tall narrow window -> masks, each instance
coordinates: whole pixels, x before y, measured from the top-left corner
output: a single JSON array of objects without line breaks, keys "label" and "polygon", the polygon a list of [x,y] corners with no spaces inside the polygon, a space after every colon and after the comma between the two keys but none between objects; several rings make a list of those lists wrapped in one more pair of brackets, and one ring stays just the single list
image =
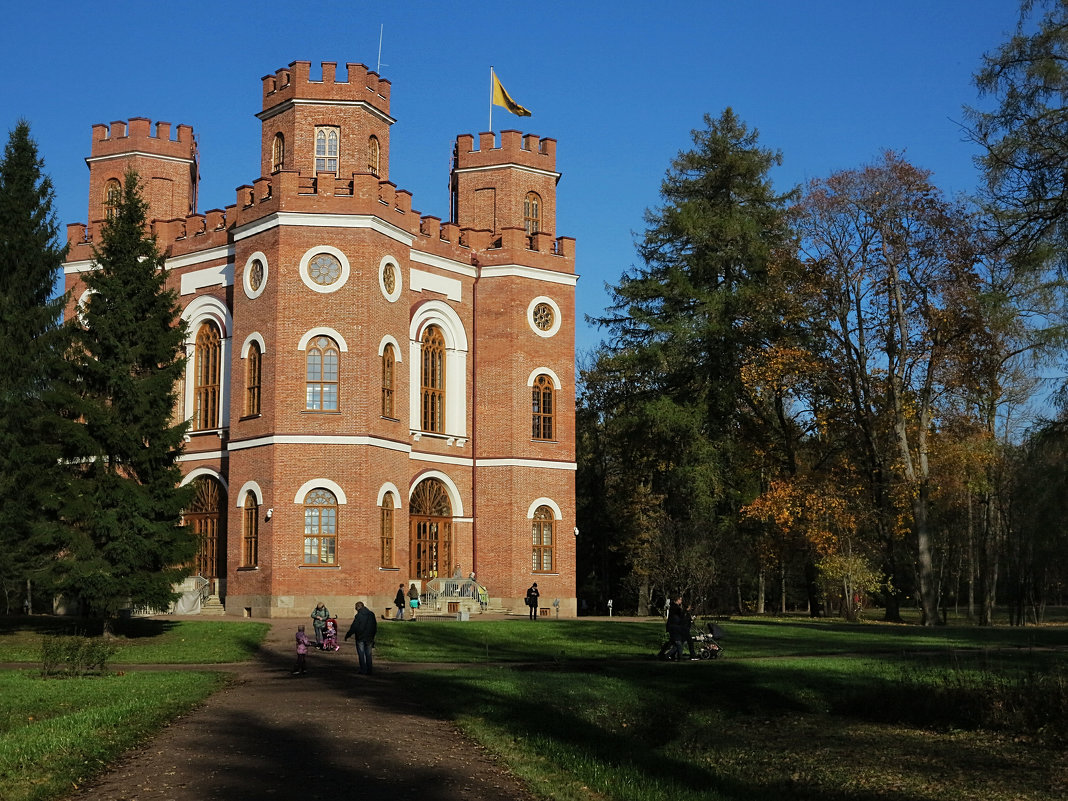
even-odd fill
[{"label": "tall narrow window", "polygon": [[305,565],[336,564],[337,518],[337,499],[332,493],[324,489],[315,489],[307,494],[304,501],[305,530],[304,537],[304,556],[303,561]]},{"label": "tall narrow window", "polygon": [[339,407],[339,351],[335,342],[328,337],[320,336],[314,338],[308,346],[306,360],[306,409],[310,411],[337,411]]},{"label": "tall narrow window", "polygon": [[534,192],[528,192],[525,198],[524,205],[524,222],[527,235],[538,233],[540,229],[540,212],[541,200],[539,195]]},{"label": "tall narrow window", "polygon": [[245,412],[246,416],[256,416],[260,415],[262,353],[258,342],[252,342],[249,347],[246,362],[246,397]]},{"label": "tall narrow window", "polygon": [[554,390],[552,382],[549,376],[543,374],[536,377],[532,390],[532,438],[536,440],[552,440],[554,436]]},{"label": "tall narrow window", "polygon": [[283,133],[276,133],[273,141],[272,150],[272,172],[276,172],[284,168],[285,152],[285,145]]},{"label": "tall narrow window", "polygon": [[395,567],[394,530],[394,503],[392,494],[388,493],[384,496],[380,510],[381,567]]},{"label": "tall narrow window", "polygon": [[258,563],[258,535],[259,507],[256,497],[253,492],[247,492],[243,508],[243,526],[242,567],[255,567]]},{"label": "tall narrow window", "polygon": [[382,401],[381,416],[388,418],[394,418],[395,360],[392,345],[386,345],[382,355]]},{"label": "tall narrow window", "polygon": [[379,176],[380,164],[380,146],[379,141],[376,136],[370,136],[368,143],[368,172],[375,176]]},{"label": "tall narrow window", "polygon": [[339,144],[339,130],[335,127],[321,127],[316,129],[315,138],[315,172],[338,172]]},{"label": "tall narrow window", "polygon": [[104,194],[104,217],[109,220],[113,219],[122,196],[122,186],[119,180],[113,178],[108,180],[105,185]]},{"label": "tall narrow window", "polygon": [[441,330],[435,326],[429,326],[422,337],[421,394],[422,429],[429,432],[444,433],[444,424],[445,378],[444,374],[445,360],[445,343]]},{"label": "tall narrow window", "polygon": [[221,336],[218,329],[212,323],[204,323],[200,328],[196,337],[194,366],[195,374],[195,404],[193,430],[210,430],[218,427],[219,419]]},{"label": "tall narrow window", "polygon": [[536,509],[532,523],[532,568],[534,572],[551,572],[553,568],[553,555],[555,522],[552,510],[548,506],[542,505]]}]

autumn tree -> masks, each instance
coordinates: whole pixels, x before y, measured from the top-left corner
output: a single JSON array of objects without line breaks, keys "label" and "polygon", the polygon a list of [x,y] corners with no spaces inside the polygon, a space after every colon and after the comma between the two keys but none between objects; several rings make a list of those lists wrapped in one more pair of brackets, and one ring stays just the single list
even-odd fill
[{"label": "autumn tree", "polygon": [[76,364],[80,380],[82,424],[73,445],[81,457],[70,464],[75,476],[69,516],[74,534],[63,561],[65,589],[83,602],[90,614],[111,620],[123,606],[166,608],[174,598],[173,585],[186,574],[195,549],[192,535],[180,522],[189,492],[178,487],[181,477],[178,461],[187,425],[172,423],[176,384],[184,368],[184,330],[175,293],[166,289],[163,259],[147,231],[145,203],[135,173],[127,173],[120,198],[102,227],[99,246],[94,251],[95,268],[83,275],[87,290],[77,337]]},{"label": "autumn tree", "polygon": [[997,210],[1004,242],[1011,242],[1021,252],[1052,243],[1057,258],[1063,265],[1068,248],[1068,106],[1065,101],[1068,90],[1068,0],[1023,0],[1015,33],[994,52],[986,55],[974,81],[982,95],[993,100],[992,109],[967,108],[972,139],[983,148],[977,160],[985,178],[986,196],[990,207]]},{"label": "autumn tree", "polygon": [[[799,216],[803,258],[824,278],[823,295],[813,317],[817,325],[823,325],[842,384],[836,402],[856,435],[857,453],[869,475],[872,505],[879,513],[875,521],[886,550],[886,573],[897,583],[895,483],[901,482],[908,507],[921,604],[927,624],[938,622],[938,604],[929,521],[931,487],[930,436],[941,398],[953,380],[950,353],[970,345],[969,337],[976,329],[972,231],[965,209],[946,200],[930,180],[930,173],[912,166],[896,153],[886,153],[879,162],[863,169],[842,171],[809,186]],[[897,610],[888,603],[888,617],[895,618]]]},{"label": "autumn tree", "polygon": [[66,250],[60,244],[52,206],[53,191],[26,122],[20,122],[11,133],[0,166],[0,362],[0,532],[0,579],[8,605],[15,593],[23,597],[29,579],[48,579],[53,555],[60,547],[59,509],[66,492],[60,463],[62,454],[57,434],[66,404],[63,395],[67,333],[62,324],[63,296],[54,294]]}]

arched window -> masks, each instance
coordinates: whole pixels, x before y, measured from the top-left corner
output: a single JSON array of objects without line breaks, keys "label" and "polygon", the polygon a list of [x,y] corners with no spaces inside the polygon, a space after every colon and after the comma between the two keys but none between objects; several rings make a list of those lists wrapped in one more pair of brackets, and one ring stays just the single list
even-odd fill
[{"label": "arched window", "polygon": [[119,180],[113,178],[106,181],[104,192],[104,201],[103,205],[104,217],[109,220],[113,219],[122,196],[122,186]]},{"label": "arched window", "polygon": [[193,423],[193,430],[211,430],[219,426],[221,336],[217,327],[210,323],[205,323],[200,326],[195,343],[194,371],[195,375],[195,403]]},{"label": "arched window", "polygon": [[542,505],[536,509],[532,523],[532,568],[534,572],[553,572],[553,555],[555,527],[555,521],[552,510],[548,506]]},{"label": "arched window", "polygon": [[304,535],[304,564],[309,565],[336,564],[337,518],[338,505],[336,497],[326,489],[314,489],[305,496],[304,505],[305,530]]},{"label": "arched window", "polygon": [[259,506],[255,494],[251,491],[246,493],[243,509],[243,538],[241,567],[255,567],[258,563],[258,536]]},{"label": "arched window", "polygon": [[385,345],[382,356],[382,397],[381,416],[388,418],[395,418],[394,398],[395,392],[395,357],[392,345]]},{"label": "arched window", "polygon": [[381,566],[390,568],[395,567],[394,526],[394,502],[392,494],[387,492],[384,497],[380,509],[380,532],[381,554]]},{"label": "arched window", "polygon": [[380,146],[379,141],[376,136],[371,136],[368,141],[368,171],[375,176],[379,176],[380,164]]},{"label": "arched window", "polygon": [[445,485],[439,479],[427,478],[418,484],[413,491],[409,504],[410,519],[409,572],[411,576],[424,580],[448,575],[452,563],[451,538],[452,508]]},{"label": "arched window", "polygon": [[335,127],[321,127],[316,129],[315,138],[315,172],[338,172],[339,142],[339,130]]},{"label": "arched window", "polygon": [[536,440],[554,440],[554,390],[551,378],[543,374],[535,379],[532,390],[532,438]]},{"label": "arched window", "polygon": [[273,139],[272,152],[272,172],[276,172],[284,168],[285,152],[285,145],[283,133],[277,133]]},{"label": "arched window", "polygon": [[444,406],[445,396],[445,344],[443,334],[437,326],[429,326],[422,337],[421,396],[422,430],[439,433],[444,431],[445,410]]},{"label": "arched window", "polygon": [[183,522],[192,529],[197,545],[194,567],[194,573],[212,581],[210,592],[215,593],[214,579],[226,575],[225,557],[226,553],[226,540],[225,491],[218,479],[203,476],[193,479],[194,496],[192,502],[183,514]]},{"label": "arched window", "polygon": [[328,337],[318,336],[311,341],[307,349],[306,362],[306,409],[312,411],[337,411],[339,407],[339,351],[336,343]]},{"label": "arched window", "polygon": [[534,192],[528,192],[525,198],[524,205],[524,216],[525,230],[528,235],[538,233],[540,229],[540,212],[541,200],[539,195]]},{"label": "arched window", "polygon": [[246,361],[246,397],[245,412],[246,416],[256,416],[260,415],[262,353],[258,342],[253,341],[249,346]]}]

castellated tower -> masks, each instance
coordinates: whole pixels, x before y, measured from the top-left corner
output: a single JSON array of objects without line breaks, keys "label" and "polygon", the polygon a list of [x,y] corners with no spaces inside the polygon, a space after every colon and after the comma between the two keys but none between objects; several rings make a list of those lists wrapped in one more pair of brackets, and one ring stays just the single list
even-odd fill
[{"label": "castellated tower", "polygon": [[147,185],[155,235],[187,321],[189,362],[176,414],[192,422],[181,465],[198,492],[186,517],[201,544],[195,569],[227,616],[306,616],[319,600],[339,612],[361,599],[379,613],[390,607],[399,585],[418,585],[429,613],[480,612],[474,584],[453,580],[475,572],[491,611],[526,614],[523,593],[536,580],[547,603],[559,598],[559,615],[575,615],[574,379],[575,240],[556,236],[556,141],[511,131],[456,138],[449,222],[413,211],[411,194],[390,182],[390,83],[358,64],[348,64],[343,78],[331,62],[314,79],[309,62],[296,61],[263,79],[260,175],[237,190],[233,206],[196,213],[196,148],[188,125],[171,141],[162,122],[153,138],[146,120],[95,128],[90,168],[90,223],[67,226],[71,249],[65,272],[74,303],[83,295],[80,274],[93,269],[92,244],[105,214],[106,167],[133,165]]},{"label": "castellated tower", "polygon": [[110,127],[100,124],[92,126],[91,154],[86,160],[89,170],[89,225],[94,231],[107,216],[108,208],[128,169],[137,172],[141,180],[145,199],[148,203],[150,219],[166,220],[185,217],[196,212],[197,176],[197,149],[192,127],[185,125],[177,125],[177,139],[171,140],[171,123],[158,121],[153,132],[151,120],[135,116],[127,122],[113,122]]}]

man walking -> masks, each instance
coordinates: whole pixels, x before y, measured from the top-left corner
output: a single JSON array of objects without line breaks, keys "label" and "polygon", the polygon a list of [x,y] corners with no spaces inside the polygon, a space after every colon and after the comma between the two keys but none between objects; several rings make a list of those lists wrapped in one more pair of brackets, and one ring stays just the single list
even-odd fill
[{"label": "man walking", "polygon": [[355,615],[353,621],[344,638],[346,642],[350,636],[355,636],[355,645],[359,663],[359,674],[370,675],[372,671],[372,657],[374,641],[377,631],[377,620],[374,613],[361,602],[356,602],[355,607]]},{"label": "man walking", "polygon": [[395,619],[399,621],[404,620],[404,613],[407,602],[404,585],[405,584],[401,583],[394,600],[394,604],[396,608],[396,612]]}]

